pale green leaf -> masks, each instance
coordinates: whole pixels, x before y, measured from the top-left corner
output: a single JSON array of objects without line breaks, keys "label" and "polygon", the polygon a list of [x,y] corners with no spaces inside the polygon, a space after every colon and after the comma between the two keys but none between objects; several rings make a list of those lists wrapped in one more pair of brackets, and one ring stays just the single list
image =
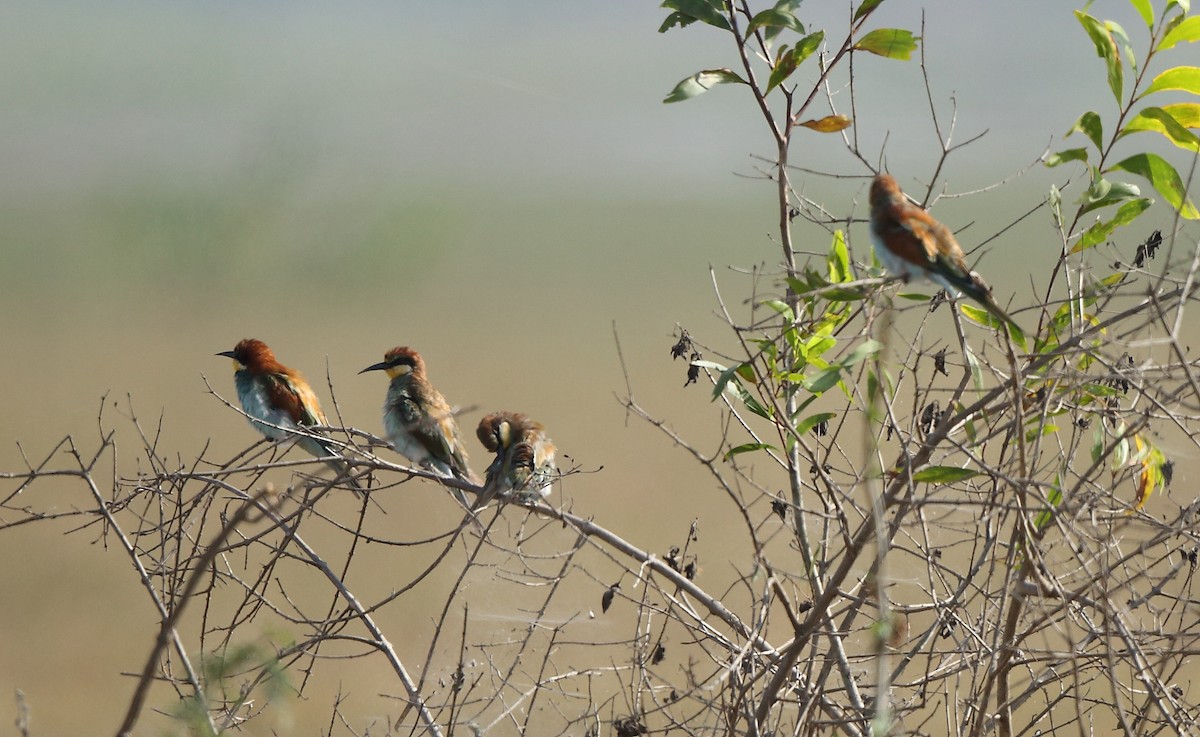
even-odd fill
[{"label": "pale green leaf", "polygon": [[839,229],[835,231],[827,259],[829,272],[829,282],[834,283],[841,283],[850,281],[854,278],[843,231]]},{"label": "pale green leaf", "polygon": [[722,68],[701,71],[679,82],[669,95],[663,99],[663,103],[672,103],[686,100],[706,92],[714,86],[719,84],[738,83],[744,84],[746,83],[741,77],[731,70]]},{"label": "pale green leaf", "polygon": [[762,304],[772,309],[781,315],[789,322],[795,322],[795,317],[792,308],[786,303],[780,300],[773,300],[765,300]]},{"label": "pale green leaf", "polygon": [[1120,25],[1114,21],[1107,19],[1104,23],[1105,28],[1109,33],[1115,42],[1119,41],[1124,49],[1126,55],[1126,59],[1131,68],[1136,70],[1137,66],[1133,49],[1129,39],[1128,35]]},{"label": "pale green leaf", "polygon": [[972,378],[972,384],[977,391],[984,391],[984,380],[981,366],[977,358],[972,351],[968,350],[964,352]]},{"label": "pale green leaf", "polygon": [[1153,27],[1154,21],[1153,9],[1149,0],[1130,0],[1132,5],[1141,17],[1148,29]]},{"label": "pale green leaf", "polygon": [[952,483],[979,475],[979,472],[963,468],[951,466],[933,466],[924,468],[912,475],[913,482],[922,482],[938,484],[945,484]]},{"label": "pale green leaf", "polygon": [[888,58],[903,60],[909,60],[919,38],[906,29],[875,29],[864,36],[854,45],[855,49],[864,51]]},{"label": "pale green leaf", "polygon": [[1081,214],[1139,197],[1141,196],[1140,188],[1135,185],[1124,182],[1116,182],[1100,178],[1092,182],[1085,198]]},{"label": "pale green leaf", "polygon": [[840,361],[840,365],[844,367],[852,366],[867,358],[876,354],[882,349],[883,344],[873,339],[869,339],[854,348],[851,354]]},{"label": "pale green leaf", "polygon": [[724,459],[728,460],[736,456],[744,453],[767,449],[774,450],[774,446],[764,443],[747,443],[731,449],[724,454]]}]

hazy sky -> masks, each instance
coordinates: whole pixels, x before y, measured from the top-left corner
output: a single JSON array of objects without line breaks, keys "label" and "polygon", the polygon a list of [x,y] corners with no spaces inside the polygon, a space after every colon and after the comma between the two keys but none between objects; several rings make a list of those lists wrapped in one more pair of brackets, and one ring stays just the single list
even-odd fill
[{"label": "hazy sky", "polygon": [[[425,3],[119,2],[6,3],[0,10],[0,95],[6,102],[0,113],[0,192],[9,197],[94,187],[161,175],[219,179],[243,172],[249,160],[290,154],[322,172],[329,187],[381,180],[422,188],[468,184],[540,193],[611,188],[643,194],[728,187],[730,171],[749,172],[748,153],[766,153],[769,142],[757,120],[745,115],[745,89],[723,88],[681,105],[659,102],[678,80],[705,67],[736,66],[732,48],[714,28],[698,27],[657,34],[664,11],[651,2],[456,2],[452,8]],[[984,3],[949,0],[918,5],[895,1],[884,4],[871,25],[919,28],[922,7],[934,100],[944,116],[958,100],[960,139],[990,129],[970,157],[988,167],[980,179],[993,180],[1040,153],[1051,133],[1063,134],[1085,104],[1106,105],[1103,69],[1066,4],[1035,2]],[[865,57],[859,60],[860,135],[877,150],[891,128],[890,157],[903,165],[935,150],[923,124],[918,139],[905,138],[914,120],[928,120],[928,101],[920,93],[918,65]],[[799,14],[812,27],[844,28],[848,4],[813,0]],[[1135,34],[1138,27],[1127,2],[1099,2],[1092,12],[1112,14]],[[826,142],[815,141],[799,153],[820,163]],[[843,76],[833,88],[839,104],[849,106]],[[886,121],[871,113],[887,109]]]}]

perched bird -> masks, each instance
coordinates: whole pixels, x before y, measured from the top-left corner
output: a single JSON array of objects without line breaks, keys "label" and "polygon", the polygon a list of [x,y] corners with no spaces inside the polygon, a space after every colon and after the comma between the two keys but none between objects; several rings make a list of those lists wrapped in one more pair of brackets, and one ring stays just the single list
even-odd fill
[{"label": "perched bird", "polygon": [[[469,471],[467,454],[449,404],[427,378],[424,360],[415,349],[401,346],[386,352],[383,361],[363,369],[359,374],[382,369],[391,378],[383,410],[383,423],[387,438],[396,451],[423,468],[447,477],[457,478],[478,485],[478,479]],[[451,487],[451,491],[466,510],[472,508],[462,490]]]},{"label": "perched bird", "polygon": [[544,427],[523,414],[512,412],[496,412],[483,417],[477,429],[477,435],[480,441],[495,457],[486,472],[485,497],[516,495],[517,499],[528,501],[550,496],[553,479],[557,473],[555,462],[556,448],[546,435]]},{"label": "perched bird", "polygon": [[870,191],[871,233],[876,254],[887,270],[907,281],[912,277],[930,279],[955,297],[965,294],[975,300],[994,316],[1014,326],[1015,322],[993,299],[990,288],[977,273],[969,270],[962,251],[951,232],[923,209],[908,200],[891,175],[879,174],[873,181]]},{"label": "perched bird", "polygon": [[244,412],[249,416],[251,425],[270,440],[296,439],[297,445],[314,456],[321,458],[340,475],[345,475],[356,490],[361,488],[355,479],[349,475],[351,470],[334,445],[320,437],[315,437],[313,427],[327,425],[327,420],[311,387],[299,372],[288,368],[279,363],[271,349],[259,339],[243,339],[232,350],[215,354],[234,360],[236,390]]}]

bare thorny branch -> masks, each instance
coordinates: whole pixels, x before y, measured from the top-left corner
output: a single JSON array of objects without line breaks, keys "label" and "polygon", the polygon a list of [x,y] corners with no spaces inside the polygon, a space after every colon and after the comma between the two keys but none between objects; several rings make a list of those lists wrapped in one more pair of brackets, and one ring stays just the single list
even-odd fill
[{"label": "bare thorny branch", "polygon": [[[800,210],[819,208],[827,225],[853,222],[853,213],[804,201],[793,189],[795,124],[831,86],[871,13],[855,19],[807,93],[787,84],[769,98],[760,70],[773,55],[746,2],[729,5],[728,20],[744,75],[776,148],[770,171],[778,206],[779,274],[752,271],[748,315],[735,315],[711,274],[730,349],[711,348],[689,338],[684,355],[698,378],[701,352],[735,357],[724,372],[704,363],[719,419],[719,437],[694,441],[634,398],[635,376],[617,347],[626,383],[622,406],[704,468],[718,504],[721,527],[741,540],[702,570],[696,542],[708,519],[663,520],[662,538],[643,544],[580,511],[567,493],[551,504],[508,502],[489,510],[486,532],[473,536],[464,523],[411,541],[376,531],[375,519],[398,503],[396,491],[450,485],[476,495],[483,489],[383,459],[372,451],[384,442],[354,428],[330,428],[368,495],[348,513],[346,487],[310,474],[322,465],[264,442],[224,460],[201,454],[182,464],[128,411],[142,471],[126,478],[116,462],[117,433],[101,415],[98,446],[85,452],[70,435],[23,471],[0,474],[13,487],[0,497],[0,529],[67,520],[117,546],[129,559],[158,621],[118,735],[129,734],[154,703],[200,735],[236,730],[290,693],[308,696],[311,675],[340,661],[381,660],[401,692],[385,733],[644,734],[730,735],[927,733],[935,722],[947,733],[1012,735],[1033,724],[1072,733],[1117,725],[1127,734],[1194,730],[1196,696],[1186,691],[1183,662],[1198,651],[1196,501],[1162,482],[1152,508],[1144,505],[1156,447],[1197,446],[1200,390],[1181,326],[1200,273],[1200,249],[1170,241],[1172,275],[1129,268],[1118,290],[1093,291],[1067,246],[1082,216],[1060,230],[1032,344],[963,320],[955,304],[916,315],[889,302],[890,280],[868,276],[862,249],[857,277],[801,288],[821,247],[800,243],[792,223]],[[951,144],[957,118],[944,127],[927,75],[924,88],[941,149],[922,201],[933,202],[938,179],[967,141]],[[330,705],[329,731],[366,732],[350,715],[355,696],[340,691]],[[45,500],[68,481],[85,492],[69,511]],[[370,562],[380,549],[412,559],[380,576]],[[866,176],[874,174],[856,133],[841,139]],[[592,625],[604,615],[627,629],[614,641]],[[409,616],[404,608],[423,595],[429,615]],[[758,292],[776,277],[779,300]],[[289,637],[262,635],[273,625]]]}]

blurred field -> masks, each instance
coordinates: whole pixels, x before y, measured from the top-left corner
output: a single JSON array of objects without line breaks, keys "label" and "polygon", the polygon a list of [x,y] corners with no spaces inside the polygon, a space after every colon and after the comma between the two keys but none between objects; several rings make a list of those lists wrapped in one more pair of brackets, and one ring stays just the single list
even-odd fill
[{"label": "blurred field", "polygon": [[[733,344],[718,322],[707,268],[716,267],[731,307],[742,310],[751,282],[725,267],[774,266],[772,184],[747,177],[770,147],[741,91],[725,89],[682,107],[659,103],[675,82],[703,67],[732,64],[728,51],[704,32],[658,36],[662,13],[650,4],[599,3],[585,9],[544,1],[438,10],[372,2],[342,7],[129,2],[0,4],[0,244],[5,423],[0,469],[18,470],[70,433],[84,450],[96,447],[102,395],[107,422],[124,436],[120,468],[138,467],[126,396],[148,428],[161,424],[160,446],[187,463],[209,442],[215,457],[231,455],[256,437],[245,423],[206,393],[203,378],[232,398],[229,362],[213,355],[244,337],[260,337],[309,376],[328,403],[327,370],[347,425],[378,431],[384,381],[356,374],[394,344],[410,344],[425,353],[432,378],[452,402],[468,407],[467,433],[483,412],[503,408],[524,411],[545,423],[558,445],[586,471],[564,485],[576,508],[650,548],[701,519],[698,555],[722,576],[738,531],[725,529],[729,507],[702,472],[656,431],[626,417],[613,397],[625,388],[612,334],[616,325],[636,397],[707,450],[721,431],[704,387],[682,388],[685,368],[667,355],[677,322],[718,347]],[[32,706],[34,734],[68,737],[115,729],[129,694],[153,638],[153,612],[122,552],[102,549],[98,528],[66,535],[71,522],[7,529],[0,537],[0,717],[11,723],[13,689],[20,688]],[[993,89],[977,89],[955,54],[1012,57],[1012,49],[969,34],[990,25],[943,1],[929,31],[944,66],[943,95],[956,94],[971,134],[992,127],[973,162],[950,173],[958,191],[996,181],[1039,156],[1050,132],[1066,130],[1080,110],[1071,96],[1104,94],[1103,75],[1065,9],[1038,28],[1019,28],[1028,62],[1005,81],[1047,109],[1031,121]],[[910,106],[887,88],[920,83],[916,67],[895,66],[864,87],[864,138],[889,147],[888,164],[926,177],[931,150],[924,99]],[[1007,294],[1028,294],[1026,271],[1056,249],[1041,218],[1006,234],[987,263],[991,282]],[[977,211],[975,203],[947,200],[944,219],[989,236],[1040,200],[1050,178],[1039,170]],[[415,537],[424,513],[447,525],[453,508],[430,489],[413,492],[419,514],[394,499],[387,517]],[[329,701],[314,697],[274,726],[315,735]],[[841,203],[863,192],[864,182],[812,179],[804,194]],[[373,555],[368,569],[383,591],[414,562]],[[386,673],[361,673],[358,694],[398,693]],[[807,166],[846,166],[846,159],[816,143],[805,151]],[[480,620],[506,622],[517,606],[501,601],[483,609]],[[798,233],[814,253],[826,249],[829,236],[813,227]],[[56,506],[83,506],[81,487],[64,485]],[[1063,83],[1030,84],[1057,57]],[[867,258],[865,231],[856,223],[850,232],[855,257]],[[432,615],[419,598],[404,610],[422,627]],[[1070,33],[1075,46],[1055,57],[1054,33]],[[419,626],[403,655],[424,656]],[[165,723],[147,714],[140,733],[156,734]],[[915,16],[895,14],[890,22],[917,24]],[[386,714],[395,702],[367,701]]]}]

